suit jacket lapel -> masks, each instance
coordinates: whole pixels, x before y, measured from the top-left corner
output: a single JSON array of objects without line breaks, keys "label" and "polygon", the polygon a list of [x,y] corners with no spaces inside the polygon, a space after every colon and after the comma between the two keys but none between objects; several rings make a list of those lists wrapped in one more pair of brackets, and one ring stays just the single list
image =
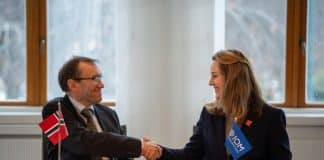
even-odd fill
[{"label": "suit jacket lapel", "polygon": [[68,110],[72,113],[74,117],[76,117],[79,122],[83,123],[83,125],[86,125],[86,122],[80,117],[75,108],[69,99],[67,95],[65,95],[63,99],[61,105],[62,103],[62,108],[66,108]]},{"label": "suit jacket lapel", "polygon": [[[254,137],[256,132],[257,132],[255,127],[256,123],[255,122],[257,121],[258,117],[256,114],[248,114],[248,115],[243,124],[241,128],[242,131],[245,136],[248,140],[249,142],[252,146],[253,148],[253,139],[255,139],[255,137]],[[247,155],[249,154],[248,152]]]},{"label": "suit jacket lapel", "polygon": [[109,131],[112,129],[108,127],[110,126],[108,125],[104,125],[107,124],[106,119],[105,121],[103,117],[106,115],[102,109],[100,109],[100,107],[96,105],[94,105],[95,114],[97,119],[100,126],[103,131]]}]

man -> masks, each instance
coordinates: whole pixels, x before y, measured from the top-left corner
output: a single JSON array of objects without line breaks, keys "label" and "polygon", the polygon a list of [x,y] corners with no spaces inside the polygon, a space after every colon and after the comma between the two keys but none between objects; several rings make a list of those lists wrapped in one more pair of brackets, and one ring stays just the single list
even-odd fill
[{"label": "man", "polygon": [[[100,70],[96,64],[96,60],[90,58],[77,56],[66,62],[60,70],[58,77],[60,87],[67,94],[63,97],[56,98],[50,101],[44,106],[42,114],[44,119],[58,110],[58,101],[61,104],[62,112],[69,134],[67,138],[62,141],[61,154],[62,160],[79,160],[102,159],[116,160],[126,159],[143,155],[149,159],[154,159],[153,154],[155,152],[161,152],[160,148],[152,142],[146,140],[129,137],[122,135],[122,130],[119,123],[118,117],[115,111],[108,107],[98,104],[102,99],[101,89],[105,86],[101,80],[102,75]],[[51,160],[57,160],[58,149],[57,145],[49,143],[47,145],[47,157]]]}]

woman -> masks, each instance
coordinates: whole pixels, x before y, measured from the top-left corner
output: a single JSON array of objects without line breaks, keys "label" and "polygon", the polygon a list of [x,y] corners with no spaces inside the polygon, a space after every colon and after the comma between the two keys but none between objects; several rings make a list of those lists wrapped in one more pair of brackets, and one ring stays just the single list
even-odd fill
[{"label": "woman", "polygon": [[239,50],[221,50],[212,57],[211,72],[211,77],[209,83],[214,89],[216,94],[216,98],[215,102],[205,105],[201,113],[200,118],[196,125],[195,131],[188,142],[183,149],[172,149],[163,147],[163,152],[160,160],[171,160],[175,159],[186,160],[224,160],[233,159],[229,152],[226,148],[224,144],[226,137],[231,129],[234,118],[252,147],[252,149],[238,159],[241,160],[291,160],[292,157],[289,145],[289,140],[286,128],[286,121],[284,112],[280,109],[271,106],[262,99],[260,90],[255,78],[249,61]]}]

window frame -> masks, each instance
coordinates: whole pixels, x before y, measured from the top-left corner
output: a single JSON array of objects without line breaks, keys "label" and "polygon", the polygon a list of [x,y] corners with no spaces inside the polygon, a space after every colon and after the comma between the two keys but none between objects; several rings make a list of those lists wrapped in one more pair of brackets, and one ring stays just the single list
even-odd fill
[{"label": "window frame", "polygon": [[[47,32],[46,28],[46,10],[47,6],[46,4],[46,0],[26,0],[26,49],[27,60],[26,73],[27,82],[26,85],[26,101],[0,101],[0,106],[20,106],[24,105],[29,106],[40,106],[47,102],[47,65],[46,60],[47,62],[46,49],[47,45],[46,32]],[[108,102],[101,103],[108,106],[115,106],[115,101],[110,101]]]},{"label": "window frame", "polygon": [[43,63],[41,59],[43,54],[39,54],[41,53],[40,46],[39,41],[40,43],[40,37],[42,28],[47,28],[43,26],[43,19],[47,16],[40,16],[45,14],[45,8],[41,5],[45,5],[45,1],[39,0],[27,0],[26,3],[26,59],[27,63],[26,70],[26,101],[0,101],[0,105],[12,106],[27,105],[35,105],[40,104],[42,97],[41,91],[43,87],[43,80],[41,80],[44,69],[41,65]]},{"label": "window frame", "polygon": [[[284,103],[273,103],[275,106],[292,108],[311,107],[324,107],[324,104],[306,104],[305,91],[305,79],[306,61],[305,50],[307,18],[307,0],[287,0],[286,39],[286,70],[285,93],[285,99]],[[27,48],[26,52],[27,56],[27,93],[25,102],[15,101],[16,102],[8,101],[0,101],[0,106],[18,106],[22,105],[33,106],[38,106],[46,103],[47,99],[46,88],[47,79],[46,46],[46,7],[47,9],[46,0],[26,0],[26,26]],[[117,105],[115,101],[103,102],[104,105],[113,106]]]}]

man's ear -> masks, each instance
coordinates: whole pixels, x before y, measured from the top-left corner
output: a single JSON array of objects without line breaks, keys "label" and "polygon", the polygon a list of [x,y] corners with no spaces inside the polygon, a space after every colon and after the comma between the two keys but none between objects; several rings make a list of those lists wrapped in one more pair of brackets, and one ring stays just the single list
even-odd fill
[{"label": "man's ear", "polygon": [[67,82],[68,90],[70,90],[70,91],[75,89],[77,86],[77,82],[76,84],[75,80],[70,79],[69,78]]}]

